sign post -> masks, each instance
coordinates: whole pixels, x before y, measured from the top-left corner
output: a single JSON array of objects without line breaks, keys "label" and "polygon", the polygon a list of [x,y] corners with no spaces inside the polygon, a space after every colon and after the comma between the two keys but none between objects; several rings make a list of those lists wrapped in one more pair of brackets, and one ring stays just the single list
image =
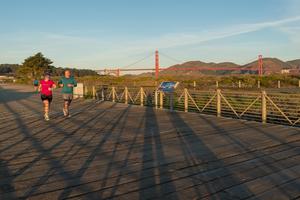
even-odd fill
[{"label": "sign post", "polygon": [[159,86],[157,90],[166,95],[169,96],[169,100],[170,110],[173,111],[174,97],[174,92],[177,87],[179,83],[180,82],[162,82]]}]

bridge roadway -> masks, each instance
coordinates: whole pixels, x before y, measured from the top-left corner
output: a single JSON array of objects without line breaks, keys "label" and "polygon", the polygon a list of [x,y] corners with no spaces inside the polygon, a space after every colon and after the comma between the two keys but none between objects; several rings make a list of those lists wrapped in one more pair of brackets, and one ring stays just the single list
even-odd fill
[{"label": "bridge roadway", "polygon": [[297,128],[228,119],[189,113],[161,111],[146,107],[132,106],[107,102],[97,102],[77,100],[73,103],[71,119],[66,119],[62,116],[60,95],[56,93],[52,107],[51,122],[42,121],[42,109],[39,97],[30,91],[30,87],[1,85],[0,98],[0,199],[90,199],[273,199],[300,199],[300,130]]}]

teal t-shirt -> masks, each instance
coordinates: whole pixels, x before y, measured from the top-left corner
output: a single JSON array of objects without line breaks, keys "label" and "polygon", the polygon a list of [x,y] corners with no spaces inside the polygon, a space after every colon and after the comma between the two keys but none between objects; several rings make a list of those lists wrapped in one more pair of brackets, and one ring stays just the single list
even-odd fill
[{"label": "teal t-shirt", "polygon": [[75,77],[65,78],[67,77],[62,77],[58,83],[61,84],[63,84],[62,91],[62,93],[67,94],[73,94],[73,87],[68,87],[68,84],[70,84],[74,85],[75,88],[77,85],[77,83],[75,79],[73,78]]},{"label": "teal t-shirt", "polygon": [[39,81],[38,80],[34,80],[33,84],[35,85],[33,86],[38,86],[39,85]]}]

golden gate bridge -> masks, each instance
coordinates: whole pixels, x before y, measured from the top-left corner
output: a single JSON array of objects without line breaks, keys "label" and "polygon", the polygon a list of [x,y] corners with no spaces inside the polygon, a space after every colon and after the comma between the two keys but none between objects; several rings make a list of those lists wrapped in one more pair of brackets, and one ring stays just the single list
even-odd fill
[{"label": "golden gate bridge", "polygon": [[[153,55],[153,54],[135,62],[125,67],[119,68],[104,69],[95,71],[100,74],[108,75],[112,74],[118,77],[121,75],[121,72],[137,72],[141,71],[146,72],[154,72],[155,74],[155,78],[158,79],[161,72],[176,71],[236,71],[241,73],[243,71],[250,71],[260,76],[262,76],[264,72],[263,71],[263,56],[261,55],[258,56],[257,67],[251,67],[247,68],[239,67],[179,67],[161,67],[160,64],[160,54],[158,50],[156,50],[154,54],[155,55],[155,66],[152,68],[149,67],[145,68],[129,68],[132,66],[148,58]],[[171,57],[167,56],[165,56],[169,58]]]}]

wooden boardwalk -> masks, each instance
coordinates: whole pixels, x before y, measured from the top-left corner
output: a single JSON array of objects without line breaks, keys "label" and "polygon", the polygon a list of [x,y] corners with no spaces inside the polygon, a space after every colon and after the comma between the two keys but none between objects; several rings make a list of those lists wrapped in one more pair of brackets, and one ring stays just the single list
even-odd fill
[{"label": "wooden boardwalk", "polygon": [[73,105],[72,118],[66,119],[62,117],[61,109],[62,101],[58,93],[52,106],[51,122],[42,121],[42,106],[38,96],[25,87],[0,85],[0,199],[92,199],[247,199],[300,199],[300,129],[289,127],[228,119],[189,113],[158,111],[152,108],[102,102],[76,100]]}]

